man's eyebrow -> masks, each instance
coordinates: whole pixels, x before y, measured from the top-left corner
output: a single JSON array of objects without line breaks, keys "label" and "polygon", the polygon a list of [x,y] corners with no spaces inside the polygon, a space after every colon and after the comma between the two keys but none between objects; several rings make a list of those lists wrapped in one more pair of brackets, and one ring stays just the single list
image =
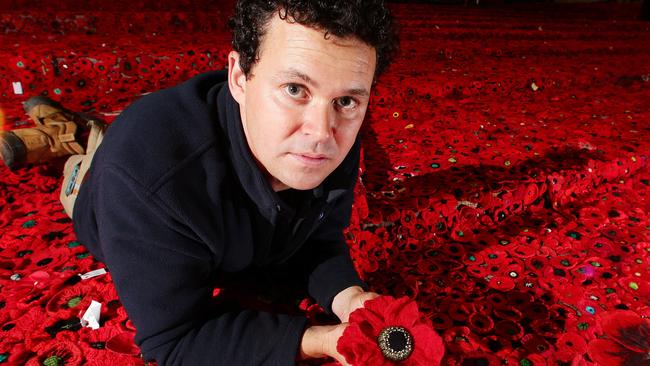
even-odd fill
[{"label": "man's eyebrow", "polygon": [[362,97],[366,97],[369,96],[369,92],[364,88],[355,88],[347,91],[348,94]]},{"label": "man's eyebrow", "polygon": [[[306,83],[314,86],[318,88],[318,83],[316,82],[304,73],[295,69],[291,68],[279,74],[286,77],[293,77],[301,79]],[[356,96],[365,97],[369,96],[369,91],[364,88],[353,88],[346,91],[346,94]]]},{"label": "man's eyebrow", "polygon": [[307,75],[300,71],[292,68],[289,69],[280,73],[282,76],[289,77],[293,77],[301,79],[306,83],[318,87],[318,84]]}]

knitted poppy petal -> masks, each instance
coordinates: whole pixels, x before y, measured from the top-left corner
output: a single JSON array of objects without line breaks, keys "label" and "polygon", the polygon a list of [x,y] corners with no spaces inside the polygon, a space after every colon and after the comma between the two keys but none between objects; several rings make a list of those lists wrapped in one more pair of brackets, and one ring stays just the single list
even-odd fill
[{"label": "knitted poppy petal", "polygon": [[650,320],[642,318],[632,311],[621,310],[604,315],[602,327],[606,335],[626,348],[632,351],[640,353],[646,353],[650,352]]},{"label": "knitted poppy petal", "polygon": [[363,323],[367,324],[374,329],[374,333],[375,337],[386,325],[384,318],[380,314],[370,311],[364,311],[363,309],[359,309],[354,312],[358,312],[354,320],[350,316],[350,323]]},{"label": "knitted poppy petal", "polygon": [[614,341],[607,339],[595,339],[589,343],[587,352],[589,356],[597,365],[604,366],[631,366],[631,364],[626,362],[631,352],[626,348]]},{"label": "knitted poppy petal", "polygon": [[371,365],[380,364],[385,360],[374,340],[368,337],[363,333],[358,324],[352,323],[345,329],[343,334],[339,339],[337,343],[337,351],[344,356],[346,361],[352,365]]},{"label": "knitted poppy petal", "polygon": [[106,349],[114,352],[119,354],[126,355],[136,356],[140,354],[140,349],[135,345],[134,340],[135,333],[121,333],[111,337],[106,343]]},{"label": "knitted poppy petal", "polygon": [[435,366],[440,364],[444,355],[445,351],[442,339],[433,328],[423,325],[417,325],[409,329],[414,339],[414,352],[410,357],[416,365],[420,365]]},{"label": "knitted poppy petal", "polygon": [[418,308],[417,303],[405,297],[399,300],[400,305],[396,313],[392,314],[397,324],[402,326],[409,327],[413,326],[420,318],[420,314]]}]

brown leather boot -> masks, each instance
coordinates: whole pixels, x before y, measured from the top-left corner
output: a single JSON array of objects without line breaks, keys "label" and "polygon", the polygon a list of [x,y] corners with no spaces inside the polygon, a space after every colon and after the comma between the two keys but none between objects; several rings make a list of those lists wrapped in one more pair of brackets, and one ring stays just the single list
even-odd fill
[{"label": "brown leather boot", "polygon": [[85,125],[89,122],[78,115],[67,110],[59,104],[48,98],[39,96],[31,98],[24,103],[24,108],[26,112],[36,124],[36,127],[18,129],[0,132],[0,157],[10,169],[24,164],[45,162],[60,157],[75,154],[84,154],[85,150],[80,143],[83,139],[83,135],[87,136],[89,128]]}]

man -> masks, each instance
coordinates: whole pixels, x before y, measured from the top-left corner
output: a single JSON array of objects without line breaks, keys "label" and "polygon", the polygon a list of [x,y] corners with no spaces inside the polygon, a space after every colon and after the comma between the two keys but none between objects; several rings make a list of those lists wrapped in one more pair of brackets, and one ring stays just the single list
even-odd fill
[{"label": "man", "polygon": [[[155,359],[161,365],[231,364],[236,365],[291,365],[296,359],[330,356],[346,364],[335,348],[350,313],[378,294],[370,293],[355,271],[342,232],[349,220],[359,160],[360,143],[358,137],[375,77],[385,68],[396,45],[390,17],[381,1],[238,1],[232,22],[234,50],[228,55],[228,71],[202,74],[176,87],[148,95],[125,110],[104,135],[97,127],[89,145],[86,156],[78,155],[67,162],[62,199],[73,217],[76,235],[98,259],[106,263],[127,313],[137,328],[136,340],[146,360]],[[308,291],[319,304],[343,323],[330,326],[308,326],[305,316],[221,307],[212,300],[214,284],[249,269],[279,270],[304,277]],[[91,157],[92,165],[85,175]]]}]

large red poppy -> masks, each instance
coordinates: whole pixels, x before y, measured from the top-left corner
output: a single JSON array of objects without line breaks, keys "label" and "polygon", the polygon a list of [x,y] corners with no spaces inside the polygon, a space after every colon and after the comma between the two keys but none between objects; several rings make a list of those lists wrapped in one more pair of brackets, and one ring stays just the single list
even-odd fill
[{"label": "large red poppy", "polygon": [[591,341],[588,346],[588,353],[591,359],[599,365],[608,366],[640,366],[650,364],[650,320],[643,318],[631,311],[625,311],[621,310],[610,313],[604,315],[602,321],[602,329],[607,338],[600,338]]},{"label": "large red poppy", "polygon": [[[442,340],[431,325],[421,320],[421,315],[415,302],[406,297],[396,299],[390,296],[382,296],[364,302],[364,307],[356,310],[350,314],[349,325],[338,342],[337,349],[351,365],[367,365],[388,366],[398,363],[405,366],[434,365],[439,365],[444,354],[444,348]],[[379,339],[382,333],[395,328],[399,328],[408,333],[411,338],[412,351],[404,361],[394,361],[385,356],[379,344]]]}]

